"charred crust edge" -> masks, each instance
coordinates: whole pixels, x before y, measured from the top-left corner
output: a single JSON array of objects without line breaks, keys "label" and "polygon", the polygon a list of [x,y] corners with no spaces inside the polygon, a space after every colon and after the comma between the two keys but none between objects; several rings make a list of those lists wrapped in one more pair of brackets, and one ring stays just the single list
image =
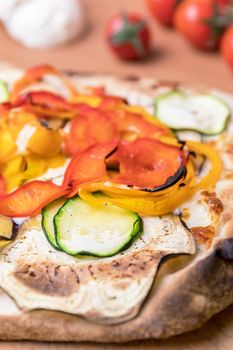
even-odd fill
[{"label": "charred crust edge", "polygon": [[218,256],[223,259],[229,261],[227,260],[233,261],[233,238],[228,238],[230,239],[225,239],[218,243],[216,251],[217,256]]}]

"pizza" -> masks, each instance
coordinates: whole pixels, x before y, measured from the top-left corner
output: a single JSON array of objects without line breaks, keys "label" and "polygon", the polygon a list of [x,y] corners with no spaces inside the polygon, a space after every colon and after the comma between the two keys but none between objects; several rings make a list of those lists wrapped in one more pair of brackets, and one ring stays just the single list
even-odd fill
[{"label": "pizza", "polygon": [[137,339],[166,338],[198,328],[218,312],[233,303],[233,124],[232,120],[233,100],[231,95],[201,86],[190,86],[148,78],[62,72],[49,65],[40,65],[23,70],[12,67],[0,70],[0,272],[0,339],[19,340],[123,342]]}]

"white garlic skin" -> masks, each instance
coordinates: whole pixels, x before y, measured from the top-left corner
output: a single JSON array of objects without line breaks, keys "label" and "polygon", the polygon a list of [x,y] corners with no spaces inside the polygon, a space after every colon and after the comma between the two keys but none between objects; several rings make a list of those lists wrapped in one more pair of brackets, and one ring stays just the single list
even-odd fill
[{"label": "white garlic skin", "polygon": [[[9,11],[10,6],[8,4],[8,12],[1,16],[1,4],[0,7],[0,18],[2,18],[8,32],[15,40],[28,47],[33,48],[44,49],[63,44],[74,39],[83,32],[85,22],[83,8],[80,0],[21,0],[16,1],[10,0],[12,2],[10,14]],[[8,3],[8,0],[3,2]]]}]

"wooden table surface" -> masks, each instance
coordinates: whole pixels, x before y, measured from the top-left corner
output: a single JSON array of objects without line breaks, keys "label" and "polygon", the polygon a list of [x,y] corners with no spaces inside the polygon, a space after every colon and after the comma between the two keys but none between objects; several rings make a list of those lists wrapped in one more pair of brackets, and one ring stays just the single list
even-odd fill
[{"label": "wooden table surface", "polygon": [[[83,0],[85,6],[89,24],[88,29],[79,41],[71,43],[65,46],[45,51],[26,49],[9,38],[2,28],[0,28],[0,61],[6,61],[22,67],[44,62],[53,64],[62,69],[71,69],[86,72],[107,72],[153,76],[166,80],[176,80],[194,83],[202,83],[228,91],[233,92],[233,74],[217,53],[203,53],[193,48],[173,30],[161,28],[149,15],[143,0]],[[50,344],[27,342],[0,342],[0,350],[44,350],[83,349],[87,350],[96,349],[128,349],[167,350],[233,350],[233,305],[226,310],[216,316],[200,330],[186,334],[164,341],[156,341],[140,342],[124,345],[67,344]],[[136,11],[147,17],[152,33],[152,44],[153,48],[151,56],[147,61],[131,63],[121,62],[113,56],[107,47],[104,40],[104,27],[106,22],[111,15],[124,10],[131,10]]]},{"label": "wooden table surface", "polygon": [[[23,67],[33,64],[44,62],[52,63],[60,68],[70,68],[83,71],[108,72],[145,75],[154,76],[164,79],[168,79],[207,83],[207,84],[233,92],[233,74],[223,61],[218,53],[204,53],[191,47],[184,39],[173,30],[161,28],[150,16],[145,4],[145,0],[83,0],[86,7],[86,11],[89,22],[89,28],[80,40],[61,47],[45,51],[33,50],[27,49],[12,41],[3,30],[0,30],[0,59],[8,61]],[[152,41],[153,51],[151,56],[146,62],[136,63],[123,63],[113,56],[106,45],[104,38],[104,29],[106,21],[114,14],[126,10],[132,10],[142,14],[148,19],[152,32]]]}]

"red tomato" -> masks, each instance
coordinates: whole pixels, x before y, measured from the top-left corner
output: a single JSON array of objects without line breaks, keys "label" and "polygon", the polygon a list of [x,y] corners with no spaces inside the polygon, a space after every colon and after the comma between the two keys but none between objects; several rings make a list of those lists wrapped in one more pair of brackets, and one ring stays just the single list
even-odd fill
[{"label": "red tomato", "polygon": [[232,4],[232,0],[213,0],[219,7],[221,11],[225,11],[223,10],[228,6]]},{"label": "red tomato", "polygon": [[171,25],[172,23],[174,11],[177,4],[177,0],[147,0],[147,3],[150,10],[154,17],[161,23],[165,25]]},{"label": "red tomato", "polygon": [[111,18],[107,25],[106,29],[106,33],[107,41],[110,47],[115,54],[119,57],[126,60],[132,60],[144,58],[148,54],[149,50],[150,42],[150,33],[146,23],[142,17],[136,14],[130,13],[129,14],[117,15]]},{"label": "red tomato", "polygon": [[[213,49],[217,47],[219,41],[220,35],[216,33],[215,28],[211,25],[204,22],[208,21],[214,18],[214,11],[213,0],[186,0],[178,6],[174,16],[174,21],[176,29],[180,32],[195,45],[200,48],[205,49]],[[218,0],[219,5],[223,5],[223,0]]]},{"label": "red tomato", "polygon": [[226,62],[229,64],[232,69],[233,69],[233,25],[231,26],[230,26],[224,34],[221,43],[221,53]]}]

